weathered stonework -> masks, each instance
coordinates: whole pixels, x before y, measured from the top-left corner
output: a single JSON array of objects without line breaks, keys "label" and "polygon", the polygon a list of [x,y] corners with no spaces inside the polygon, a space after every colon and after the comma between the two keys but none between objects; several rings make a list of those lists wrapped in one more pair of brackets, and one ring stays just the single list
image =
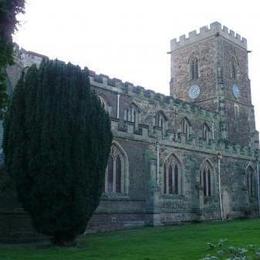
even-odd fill
[{"label": "weathered stonework", "polygon": [[[203,27],[199,34],[191,32],[188,39],[181,37],[179,41],[171,40],[171,96],[166,96],[129,83],[90,71],[90,82],[93,89],[100,98],[110,115],[115,149],[119,150],[121,160],[120,177],[123,192],[104,192],[101,202],[89,224],[86,232],[110,230],[149,225],[165,225],[187,221],[193,221],[250,216],[257,216],[259,211],[258,154],[258,133],[255,128],[254,108],[251,103],[250,82],[248,78],[247,41],[218,23],[213,23],[210,28]],[[10,82],[16,78],[24,67],[33,62],[38,63],[43,56],[22,50],[16,66],[9,68]],[[178,167],[177,179],[166,179],[166,170],[168,160],[173,160]],[[198,78],[190,79],[190,61],[194,56],[198,61]],[[189,88],[195,84],[200,87],[200,95],[194,99],[189,98]],[[236,77],[230,78],[230,62],[234,57],[236,64]],[[240,87],[239,97],[235,97],[231,90],[234,83]],[[167,193],[165,186],[169,187],[170,182],[176,183]],[[239,106],[239,111],[234,111],[234,105]],[[179,189],[172,192],[172,188]]]},{"label": "weathered stonework", "polygon": [[[255,134],[254,108],[251,102],[251,96],[250,81],[248,77],[248,55],[246,39],[241,37],[226,27],[223,27],[217,22],[210,24],[210,28],[206,27],[202,27],[197,35],[196,31],[190,33],[188,39],[184,36],[180,37],[179,42],[175,39],[171,41],[171,95],[186,101],[195,103],[202,107],[211,111],[221,112],[221,106],[225,111],[223,120],[226,121],[227,139],[232,143],[237,143],[243,145],[251,145],[252,138]],[[196,78],[192,78],[190,72],[190,61],[195,58],[198,60],[198,72],[199,76]],[[195,84],[200,87],[200,94],[198,98],[193,99],[188,95],[190,87]],[[235,83],[238,86],[240,91],[239,97],[235,97],[232,92],[232,88]],[[234,108],[235,104],[238,106],[240,115],[235,121]],[[232,62],[234,62],[236,75],[232,78]]]}]

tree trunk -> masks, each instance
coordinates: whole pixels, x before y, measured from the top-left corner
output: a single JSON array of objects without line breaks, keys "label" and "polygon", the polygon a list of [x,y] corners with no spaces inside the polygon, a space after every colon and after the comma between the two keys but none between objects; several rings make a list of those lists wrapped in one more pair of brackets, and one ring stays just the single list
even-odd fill
[{"label": "tree trunk", "polygon": [[76,236],[71,234],[57,233],[51,239],[52,244],[61,247],[73,247],[77,245]]}]

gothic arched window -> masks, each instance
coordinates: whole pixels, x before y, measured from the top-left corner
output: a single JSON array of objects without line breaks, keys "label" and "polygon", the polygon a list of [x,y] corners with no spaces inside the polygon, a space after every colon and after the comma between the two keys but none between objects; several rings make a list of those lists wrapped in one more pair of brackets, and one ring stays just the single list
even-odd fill
[{"label": "gothic arched window", "polygon": [[235,63],[233,60],[231,63],[231,77],[232,79],[236,79],[237,77],[237,72],[236,68]]},{"label": "gothic arched window", "polygon": [[234,57],[233,56],[230,62],[230,73],[231,79],[236,80],[238,77],[238,62],[236,58]]},{"label": "gothic arched window", "polygon": [[191,58],[190,65],[190,69],[191,79],[194,80],[198,79],[199,78],[198,65],[198,60],[197,58],[193,58],[192,60]]},{"label": "gothic arched window", "polygon": [[110,154],[108,161],[107,172],[106,181],[107,183],[105,191],[108,192],[113,192],[113,184],[114,172],[113,168],[114,166],[113,159]]},{"label": "gothic arched window", "polygon": [[181,175],[181,169],[179,160],[173,155],[172,155],[165,161],[164,165],[163,182],[163,189],[162,189],[164,194],[181,194],[181,182],[182,184]]},{"label": "gothic arched window", "polygon": [[108,163],[105,176],[105,187],[104,191],[107,193],[127,193],[128,174],[128,163],[126,154],[121,147],[120,148],[117,144],[113,143],[111,147],[111,151],[109,156]]},{"label": "gothic arched window", "polygon": [[205,197],[209,197],[213,195],[213,168],[209,162],[207,160],[201,171],[201,176],[200,181],[203,192],[203,194]]},{"label": "gothic arched window", "polygon": [[116,185],[115,190],[117,193],[121,193],[122,184],[121,183],[122,167],[121,159],[119,155],[118,155],[116,159],[116,181],[115,179]]},{"label": "gothic arched window", "polygon": [[161,111],[157,112],[157,113],[155,117],[155,126],[156,126],[162,129],[163,131],[166,130],[167,126],[167,119],[163,112]]},{"label": "gothic arched window", "polygon": [[182,132],[185,136],[185,137],[187,141],[190,137],[191,131],[191,125],[188,119],[185,117],[182,121]]},{"label": "gothic arched window", "polygon": [[124,120],[126,121],[133,122],[136,128],[138,127],[139,121],[140,120],[139,117],[140,111],[137,105],[133,103],[124,111]]},{"label": "gothic arched window", "polygon": [[249,166],[246,171],[246,183],[249,197],[254,197],[256,194],[256,186],[255,173],[254,169],[250,166]]},{"label": "gothic arched window", "polygon": [[209,143],[211,136],[211,130],[209,126],[205,123],[204,122],[202,132],[202,136],[203,140],[204,140],[208,143]]}]

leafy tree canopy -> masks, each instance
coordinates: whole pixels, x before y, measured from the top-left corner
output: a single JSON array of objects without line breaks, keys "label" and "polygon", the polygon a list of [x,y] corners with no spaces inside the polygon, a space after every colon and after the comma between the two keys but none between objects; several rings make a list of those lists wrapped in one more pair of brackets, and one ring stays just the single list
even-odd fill
[{"label": "leafy tree canopy", "polygon": [[12,35],[16,29],[17,27],[18,21],[16,15],[19,13],[23,13],[24,11],[24,7],[25,1],[23,0],[0,0],[0,68],[2,68],[9,64],[13,62],[12,56],[13,46]]},{"label": "leafy tree canopy", "polygon": [[7,98],[6,87],[7,89],[7,76],[5,72],[5,67],[13,63],[13,44],[12,35],[17,28],[18,21],[16,15],[24,12],[24,8],[25,2],[24,0],[0,0],[0,110],[6,106]]}]

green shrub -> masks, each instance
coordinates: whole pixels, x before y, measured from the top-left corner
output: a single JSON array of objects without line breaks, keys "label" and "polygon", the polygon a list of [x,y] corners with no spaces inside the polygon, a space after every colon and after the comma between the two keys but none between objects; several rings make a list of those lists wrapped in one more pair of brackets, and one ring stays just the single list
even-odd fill
[{"label": "green shrub", "polygon": [[260,259],[260,248],[258,248],[254,245],[251,244],[246,246],[242,247],[233,246],[228,243],[226,239],[220,239],[219,241],[214,243],[210,242],[208,242],[208,250],[212,252],[201,259],[202,260],[247,260]]}]

